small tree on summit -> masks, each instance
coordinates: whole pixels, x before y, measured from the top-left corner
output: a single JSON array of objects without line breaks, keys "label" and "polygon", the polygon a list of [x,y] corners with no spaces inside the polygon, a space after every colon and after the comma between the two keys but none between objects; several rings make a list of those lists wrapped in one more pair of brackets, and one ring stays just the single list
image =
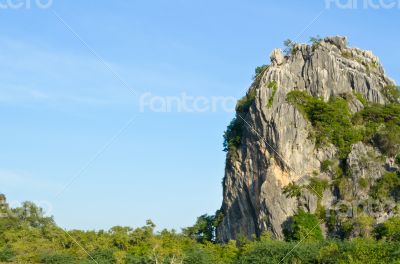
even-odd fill
[{"label": "small tree on summit", "polygon": [[290,56],[292,53],[293,55],[293,53],[296,43],[290,39],[286,39],[288,40],[285,40],[283,44],[284,44],[284,48],[285,46],[284,52],[286,56]]}]

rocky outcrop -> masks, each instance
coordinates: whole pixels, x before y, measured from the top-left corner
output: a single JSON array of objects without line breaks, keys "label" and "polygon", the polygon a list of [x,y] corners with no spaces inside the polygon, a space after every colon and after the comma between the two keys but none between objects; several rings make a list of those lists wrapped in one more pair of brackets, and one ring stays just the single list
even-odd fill
[{"label": "rocky outcrop", "polygon": [[346,37],[331,37],[311,45],[295,44],[290,54],[286,56],[278,48],[270,55],[271,63],[265,71],[258,76],[250,88],[256,95],[247,112],[237,112],[237,118],[243,120],[245,124],[242,133],[240,146],[227,153],[225,176],[223,182],[223,202],[221,211],[223,218],[217,229],[217,236],[220,241],[227,241],[242,235],[248,236],[257,235],[269,230],[276,238],[282,238],[285,222],[301,207],[314,214],[319,203],[326,208],[331,208],[346,196],[360,200],[368,199],[367,191],[356,187],[361,178],[379,178],[387,169],[387,160],[380,158],[380,153],[372,147],[360,142],[353,146],[345,165],[351,172],[348,194],[340,194],[338,188],[330,187],[325,190],[321,197],[306,189],[299,197],[289,197],[281,191],[292,182],[302,186],[315,177],[331,181],[334,168],[322,170],[323,162],[329,160],[336,160],[337,150],[333,144],[317,148],[315,142],[310,136],[311,124],[298,109],[286,101],[287,94],[294,90],[306,91],[314,97],[321,97],[326,101],[333,97],[346,95],[350,96],[349,109],[353,114],[363,109],[363,104],[353,95],[358,94],[373,103],[383,104],[386,100],[381,90],[388,85],[394,85],[394,81],[387,77],[377,57],[370,52],[348,47]]}]

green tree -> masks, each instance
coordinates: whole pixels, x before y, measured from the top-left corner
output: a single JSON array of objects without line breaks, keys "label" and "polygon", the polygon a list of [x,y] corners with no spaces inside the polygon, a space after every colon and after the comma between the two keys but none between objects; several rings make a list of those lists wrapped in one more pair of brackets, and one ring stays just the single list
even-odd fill
[{"label": "green tree", "polygon": [[254,77],[253,75],[253,80],[257,79],[260,75],[268,69],[269,65],[265,65],[266,64],[256,67]]},{"label": "green tree", "polygon": [[234,151],[240,146],[243,132],[243,121],[239,118],[234,118],[229,125],[223,136],[224,140],[223,145],[224,149],[223,150],[227,152],[228,151]]},{"label": "green tree", "polygon": [[400,87],[396,86],[387,86],[383,88],[382,92],[385,97],[386,97],[389,102],[394,103],[399,103],[400,97]]},{"label": "green tree", "polygon": [[295,240],[295,241],[306,240],[322,240],[323,238],[322,231],[320,227],[320,222],[317,216],[313,215],[314,214],[307,213],[301,208],[298,213],[293,216],[290,222],[288,227],[284,230],[286,240],[290,241]]},{"label": "green tree", "polygon": [[400,201],[400,175],[397,173],[389,173],[389,172],[384,174],[382,178],[378,179],[375,185],[372,187],[371,192],[371,196],[376,199],[384,200],[391,197],[395,199],[396,201]]},{"label": "green tree", "polygon": [[288,56],[292,55],[295,51],[295,47],[296,43],[293,41],[289,39],[288,39],[286,40],[285,40],[283,44],[284,46],[284,52],[286,56]]},{"label": "green tree", "polygon": [[383,223],[377,226],[375,230],[375,234],[378,240],[384,238],[388,240],[395,241],[400,241],[400,217],[394,217],[389,219]]},{"label": "green tree", "polygon": [[15,256],[16,255],[13,249],[9,246],[4,246],[6,247],[0,248],[0,262],[11,262],[12,260]]},{"label": "green tree", "polygon": [[186,228],[183,229],[183,234],[186,236],[196,240],[201,243],[210,242],[214,242],[215,240],[215,216],[211,216],[206,214],[197,218],[197,220],[194,226]]}]

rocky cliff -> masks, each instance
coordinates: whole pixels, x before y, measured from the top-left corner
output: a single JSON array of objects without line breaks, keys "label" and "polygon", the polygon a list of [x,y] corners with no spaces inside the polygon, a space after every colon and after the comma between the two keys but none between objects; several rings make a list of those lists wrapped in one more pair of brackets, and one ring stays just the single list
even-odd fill
[{"label": "rocky cliff", "polygon": [[[349,222],[353,224],[350,235],[357,235],[356,220],[361,214],[376,224],[398,213],[397,198],[390,189],[384,204],[379,202],[378,186],[382,178],[399,169],[394,159],[398,151],[397,138],[400,134],[394,134],[393,142],[386,142],[382,135],[378,135],[387,120],[373,123],[365,110],[377,105],[386,106],[396,104],[390,96],[396,93],[394,81],[387,77],[377,57],[372,52],[349,47],[345,37],[332,37],[316,40],[309,45],[293,43],[285,54],[279,49],[272,51],[270,64],[260,68],[258,73],[246,96],[238,102],[236,116],[225,134],[225,145],[227,153],[225,176],[223,182],[223,203],[218,217],[220,221],[217,230],[218,241],[227,241],[242,235],[249,237],[268,231],[276,238],[283,238],[285,229],[292,216],[301,208],[310,213],[318,215],[321,220],[321,227],[328,236],[342,236],[345,224]],[[331,113],[336,114],[331,121],[325,119]],[[385,143],[391,145],[384,149],[379,148]],[[399,120],[395,120],[393,125],[399,127]],[[333,122],[331,126],[326,126],[326,122]]]}]

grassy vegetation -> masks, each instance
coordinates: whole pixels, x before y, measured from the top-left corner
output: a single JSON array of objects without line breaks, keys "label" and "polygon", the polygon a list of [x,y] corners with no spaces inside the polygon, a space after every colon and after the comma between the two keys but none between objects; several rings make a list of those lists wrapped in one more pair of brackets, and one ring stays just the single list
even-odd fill
[{"label": "grassy vegetation", "polygon": [[367,188],[369,184],[368,185],[368,180],[364,178],[359,178],[358,181],[358,186],[362,188],[362,189],[366,189]]},{"label": "grassy vegetation", "polygon": [[270,98],[268,100],[267,107],[270,108],[272,107],[275,95],[278,89],[278,85],[276,81],[273,81],[269,83],[268,86],[269,89],[272,89],[272,93]]},{"label": "grassy vegetation", "polygon": [[343,51],[342,54],[343,57],[347,59],[353,59],[354,57],[352,53],[348,51]]},{"label": "grassy vegetation", "polygon": [[339,149],[339,158],[345,158],[350,151],[351,145],[363,139],[362,133],[354,127],[351,121],[352,117],[349,110],[347,101],[345,99],[338,97],[326,102],[321,98],[314,97],[303,91],[293,91],[287,94],[287,101],[296,106],[299,111],[303,113],[306,118],[310,121],[314,129],[314,133],[316,144],[319,147],[329,142],[334,144]]},{"label": "grassy vegetation", "polygon": [[316,193],[319,201],[323,195],[324,191],[329,187],[329,184],[327,180],[322,180],[317,178],[313,178],[310,180],[310,184],[307,187],[311,192]]},{"label": "grassy vegetation", "polygon": [[376,184],[371,190],[371,196],[376,199],[384,200],[388,198],[393,198],[396,202],[400,201],[400,173],[394,173],[396,172],[391,173],[387,172],[389,173],[385,173],[383,177],[379,179],[378,180]]},{"label": "grassy vegetation", "polygon": [[331,169],[333,165],[333,161],[329,160],[324,160],[321,165],[321,171],[326,172],[327,172]]},{"label": "grassy vegetation", "polygon": [[371,104],[366,106],[363,110],[355,115],[354,120],[357,120],[357,124],[361,121],[364,128],[364,141],[368,141],[370,140],[383,152],[381,153],[394,157],[400,150],[400,104],[396,103],[391,103],[386,105]]},{"label": "grassy vegetation", "polygon": [[285,186],[283,189],[283,194],[284,194],[289,198],[297,198],[301,196],[302,191],[302,187],[293,183],[289,183],[289,185]]},{"label": "grassy vegetation", "polygon": [[400,217],[394,217],[389,219],[385,222],[379,225],[375,228],[375,235],[377,239],[383,239],[391,241],[400,241]]},{"label": "grassy vegetation", "polygon": [[390,103],[399,103],[400,95],[400,88],[397,86],[385,86],[382,92],[383,94]]},{"label": "grassy vegetation", "polygon": [[[400,103],[390,103],[385,105],[373,104],[368,104],[365,99],[360,101],[366,106],[362,111],[354,115],[350,113],[346,99],[340,97],[334,98],[327,102],[320,98],[314,97],[303,91],[293,91],[287,94],[287,101],[296,106],[299,111],[310,121],[314,129],[313,134],[315,136],[316,144],[319,147],[327,143],[332,143],[339,149],[339,159],[346,158],[351,148],[351,145],[359,141],[370,142],[380,149],[382,153],[392,157],[399,153],[400,149]],[[357,98],[363,98],[359,94]]]},{"label": "grassy vegetation", "polygon": [[368,101],[361,93],[355,92],[352,94],[365,106],[367,106],[368,105]]}]

